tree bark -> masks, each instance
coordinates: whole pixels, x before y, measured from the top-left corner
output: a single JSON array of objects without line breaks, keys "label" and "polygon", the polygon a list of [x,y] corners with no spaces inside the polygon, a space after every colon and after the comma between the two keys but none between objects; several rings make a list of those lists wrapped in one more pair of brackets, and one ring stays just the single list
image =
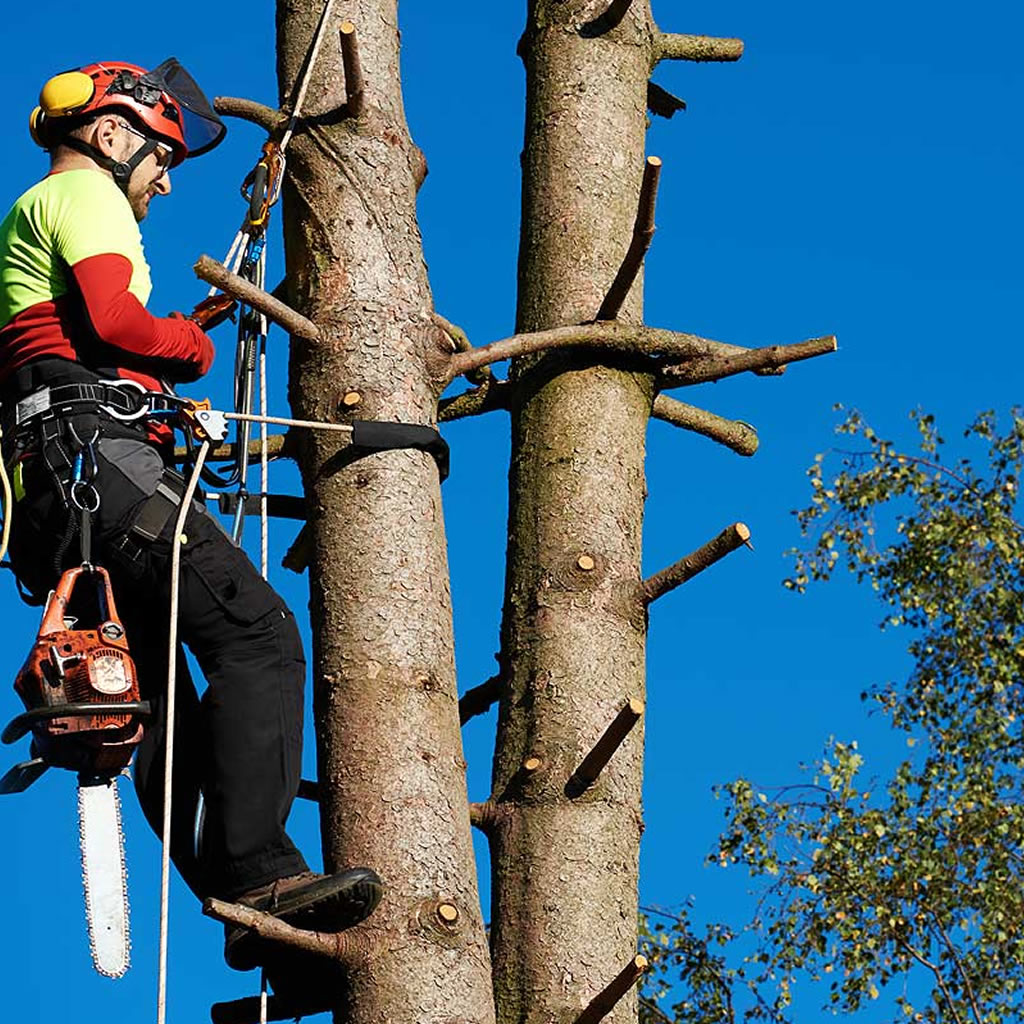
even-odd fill
[{"label": "tree bark", "polygon": [[[634,598],[640,581],[645,432],[655,391],[652,375],[593,365],[594,357],[566,352],[519,358],[513,365],[509,538],[502,654],[510,670],[501,704],[492,796],[492,940],[498,1020],[503,1024],[546,1024],[574,1020],[636,954],[638,849],[641,830],[642,722],[631,731],[592,787],[573,799],[565,790],[574,770],[630,698],[644,699],[646,614]],[[614,27],[600,36],[580,31],[595,15],[591,0],[530,0],[527,30],[520,48],[527,68],[527,113],[517,332],[537,331],[594,319],[630,245],[644,165],[647,83],[653,59],[654,26],[648,0],[634,0]],[[625,300],[619,319],[636,324],[642,321],[642,275]],[[621,1024],[636,1019],[636,996],[628,992],[604,1019]],[[530,757],[540,762],[527,773],[522,766]]]},{"label": "tree bark", "polygon": [[[304,432],[297,450],[309,507],[312,661],[324,854],[327,870],[367,864],[383,875],[386,898],[366,926],[370,943],[384,951],[352,971],[335,1019],[353,1023],[481,1024],[493,1020],[489,957],[476,884],[456,695],[448,569],[437,468],[429,456],[418,451],[391,451],[348,463],[329,433]],[[359,418],[431,424],[437,412],[431,362],[442,356],[415,213],[416,177],[422,158],[408,135],[401,97],[396,0],[351,0],[342,12],[358,29],[364,84],[359,120],[334,117],[346,97],[337,26],[329,28],[289,154],[284,204],[288,303],[317,324],[318,339],[292,338],[289,399],[297,415],[311,420],[346,421],[345,393],[360,393]],[[282,109],[289,109],[323,5],[277,0],[278,64]]]}]

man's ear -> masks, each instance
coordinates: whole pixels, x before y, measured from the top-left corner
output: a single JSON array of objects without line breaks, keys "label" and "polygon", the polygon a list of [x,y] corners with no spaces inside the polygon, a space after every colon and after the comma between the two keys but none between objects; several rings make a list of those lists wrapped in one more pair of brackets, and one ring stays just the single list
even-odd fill
[{"label": "man's ear", "polygon": [[116,117],[112,115],[107,115],[99,118],[92,124],[92,143],[102,154],[116,158],[118,149],[118,141],[119,123]]}]

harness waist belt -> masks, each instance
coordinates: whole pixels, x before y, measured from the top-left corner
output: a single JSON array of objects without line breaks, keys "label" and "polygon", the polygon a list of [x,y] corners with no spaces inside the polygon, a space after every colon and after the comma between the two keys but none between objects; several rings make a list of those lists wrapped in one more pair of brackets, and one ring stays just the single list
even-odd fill
[{"label": "harness waist belt", "polygon": [[94,383],[69,383],[42,387],[19,401],[15,407],[14,429],[22,428],[36,418],[53,409],[72,413],[81,405],[97,406],[103,411],[117,419],[129,421],[143,417],[153,411],[155,405],[164,404],[166,408],[178,408],[173,402],[159,403],[160,396],[147,391],[135,381],[101,381]]}]

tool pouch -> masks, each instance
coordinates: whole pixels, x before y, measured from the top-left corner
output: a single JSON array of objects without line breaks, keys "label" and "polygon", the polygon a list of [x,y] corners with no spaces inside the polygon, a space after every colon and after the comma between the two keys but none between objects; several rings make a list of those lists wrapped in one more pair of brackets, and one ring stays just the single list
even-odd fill
[{"label": "tool pouch", "polygon": [[174,469],[166,468],[163,473],[154,493],[140,505],[137,513],[130,526],[130,535],[150,544],[158,539],[169,526],[173,517],[177,515],[186,487],[184,477]]}]

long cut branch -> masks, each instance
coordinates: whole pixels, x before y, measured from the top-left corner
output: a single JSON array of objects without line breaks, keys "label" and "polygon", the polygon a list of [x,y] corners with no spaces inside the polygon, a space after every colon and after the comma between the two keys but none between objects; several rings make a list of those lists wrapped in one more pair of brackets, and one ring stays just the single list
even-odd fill
[{"label": "long cut branch", "polygon": [[652,417],[701,435],[719,443],[742,456],[753,456],[758,449],[759,439],[756,430],[750,424],[737,420],[729,420],[697,407],[660,394],[655,399],[652,411]]},{"label": "long cut branch", "polygon": [[450,358],[442,382],[446,383],[479,367],[518,357],[556,349],[587,348],[627,356],[661,357],[672,362],[659,372],[668,379],[685,371],[684,360],[737,357],[758,353],[748,368],[756,371],[761,363],[770,364],[773,357],[761,353],[792,350],[795,358],[810,358],[801,353],[806,342],[796,346],[752,349],[722,343],[690,334],[643,326],[635,326],[614,321],[574,325],[512,336],[466,352],[457,352]]},{"label": "long cut branch", "polygon": [[203,903],[203,914],[221,922],[240,926],[251,930],[261,938],[339,961],[350,961],[368,956],[372,951],[365,936],[351,930],[334,934],[309,931],[293,927],[276,917],[241,905],[210,898]]},{"label": "long cut branch", "polygon": [[655,61],[670,60],[679,60],[695,62],[736,62],[743,56],[744,44],[741,39],[731,38],[720,38],[697,35],[662,33],[655,39]]},{"label": "long cut branch", "polygon": [[639,599],[647,605],[675,589],[740,547],[749,544],[751,535],[749,528],[744,523],[736,523],[721,532],[718,536],[695,551],[652,576],[639,585]]},{"label": "long cut branch", "polygon": [[718,380],[741,373],[752,371],[778,370],[792,363],[835,352],[838,347],[836,337],[830,335],[794,344],[748,349],[696,358],[684,363],[663,367],[658,374],[657,384],[664,389]]},{"label": "long cut branch", "polygon": [[621,266],[595,318],[598,321],[610,321],[616,319],[635,281],[655,234],[655,206],[662,165],[662,161],[657,156],[649,156],[646,162],[636,217],[631,241]]},{"label": "long cut branch", "polygon": [[270,134],[280,130],[287,124],[288,115],[279,110],[249,99],[230,97],[216,97],[213,104],[215,111],[219,114],[244,120],[263,128]]},{"label": "long cut branch", "polygon": [[257,286],[230,271],[219,262],[206,255],[202,255],[193,267],[198,278],[233,296],[263,314],[293,335],[311,341],[319,338],[319,330],[313,322]]}]

